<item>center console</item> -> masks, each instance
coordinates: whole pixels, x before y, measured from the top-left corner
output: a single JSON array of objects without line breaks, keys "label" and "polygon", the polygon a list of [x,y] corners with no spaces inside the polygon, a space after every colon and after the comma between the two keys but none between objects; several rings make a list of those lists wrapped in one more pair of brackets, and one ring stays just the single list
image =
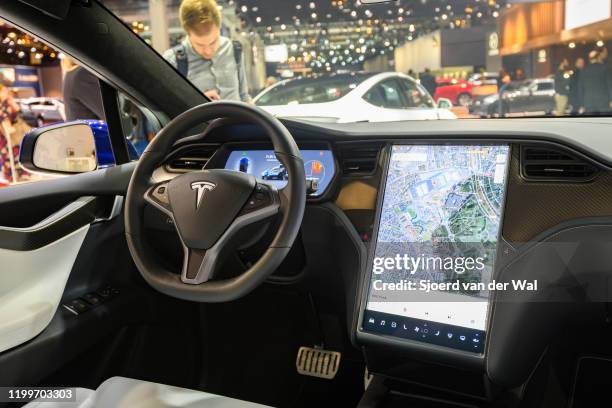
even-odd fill
[{"label": "center console", "polygon": [[356,333],[355,339],[364,349],[370,370],[388,377],[401,378],[412,370],[422,370],[418,376],[423,379],[426,371],[422,362],[454,367],[463,381],[469,381],[462,370],[473,373],[475,382],[462,386],[461,392],[468,394],[484,394],[486,386],[482,386],[487,350],[487,339],[492,313],[490,284],[494,278],[506,193],[511,147],[507,144],[483,142],[466,143],[421,142],[412,144],[391,144],[384,159],[384,172],[379,193],[376,219],[366,267],[362,274]]}]

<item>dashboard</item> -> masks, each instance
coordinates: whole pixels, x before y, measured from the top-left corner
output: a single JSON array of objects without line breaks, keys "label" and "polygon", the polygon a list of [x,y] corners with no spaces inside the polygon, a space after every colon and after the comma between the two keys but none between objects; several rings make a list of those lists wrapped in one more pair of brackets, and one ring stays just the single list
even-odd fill
[{"label": "dashboard", "polygon": [[[487,121],[462,121],[460,128],[454,121],[395,123],[315,124],[293,121],[284,122],[298,143],[304,159],[306,178],[316,182],[317,189],[310,192],[300,236],[288,259],[269,283],[305,290],[331,300],[345,320],[349,339],[365,353],[369,371],[393,378],[408,379],[480,397],[491,391],[491,383],[509,388],[522,384],[531,374],[559,330],[567,324],[568,309],[575,314],[582,310],[567,300],[568,293],[588,281],[594,288],[593,279],[607,280],[607,257],[600,254],[612,253],[607,236],[612,236],[612,145],[609,141],[612,121],[604,118],[549,119],[519,119]],[[287,177],[262,129],[245,125],[228,125],[179,145],[156,176],[166,178],[204,167],[243,171],[282,189]],[[539,281],[542,286],[521,296],[491,290],[491,283],[505,284],[516,280]],[[435,368],[441,366],[465,380],[460,387],[451,379],[443,384]],[[245,265],[257,258],[257,250],[240,249],[238,259]],[[571,257],[559,256],[568,241],[576,244]],[[606,293],[588,293],[590,300],[608,301]],[[569,285],[563,274],[570,270],[574,279]],[[255,240],[266,241],[262,232]]]}]

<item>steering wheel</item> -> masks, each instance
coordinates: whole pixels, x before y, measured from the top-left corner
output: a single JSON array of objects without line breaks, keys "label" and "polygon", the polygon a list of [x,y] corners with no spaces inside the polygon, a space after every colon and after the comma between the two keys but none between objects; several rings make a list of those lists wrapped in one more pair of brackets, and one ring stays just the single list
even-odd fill
[{"label": "steering wheel", "polygon": [[[181,299],[203,302],[220,302],[234,300],[247,294],[264,281],[279,265],[287,255],[299,231],[306,202],[306,191],[304,165],[300,152],[292,136],[280,121],[258,108],[239,102],[211,102],[193,108],[178,116],[159,132],[145,150],[134,169],[128,188],[125,205],[125,232],[129,250],[140,273],[151,286],[162,293]],[[288,185],[279,191],[273,186],[259,181],[252,175],[237,171],[215,169],[190,172],[156,184],[152,178],[154,170],[164,162],[176,142],[197,125],[219,118],[225,118],[260,125],[270,137],[277,158],[288,172]],[[274,217],[280,213],[282,217],[279,227],[270,245],[259,260],[239,276],[222,280],[212,280],[218,268],[219,255],[239,230],[248,225]],[[144,209],[147,202],[168,215],[173,221],[183,246],[184,255],[181,275],[165,268],[159,261],[156,254],[145,238],[144,221]]]}]

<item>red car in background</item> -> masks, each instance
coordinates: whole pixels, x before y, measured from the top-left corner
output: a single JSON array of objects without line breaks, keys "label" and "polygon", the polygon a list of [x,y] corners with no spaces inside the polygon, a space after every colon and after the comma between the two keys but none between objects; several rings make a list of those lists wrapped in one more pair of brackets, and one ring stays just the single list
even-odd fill
[{"label": "red car in background", "polygon": [[473,98],[472,92],[474,85],[466,80],[450,79],[436,79],[437,87],[433,98],[437,101],[440,98],[447,98],[456,106],[465,106],[469,105]]}]

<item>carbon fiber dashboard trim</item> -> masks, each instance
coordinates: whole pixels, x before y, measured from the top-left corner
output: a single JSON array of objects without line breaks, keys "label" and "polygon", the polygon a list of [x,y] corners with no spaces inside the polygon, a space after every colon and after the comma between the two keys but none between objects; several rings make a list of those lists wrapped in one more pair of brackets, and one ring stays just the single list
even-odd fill
[{"label": "carbon fiber dashboard trim", "polygon": [[509,242],[518,245],[529,241],[538,235],[555,226],[573,219],[591,217],[612,216],[612,171],[601,169],[595,178],[588,182],[549,182],[527,181],[521,175],[520,150],[517,145],[513,145],[507,192],[507,198],[502,231],[502,236]]}]

